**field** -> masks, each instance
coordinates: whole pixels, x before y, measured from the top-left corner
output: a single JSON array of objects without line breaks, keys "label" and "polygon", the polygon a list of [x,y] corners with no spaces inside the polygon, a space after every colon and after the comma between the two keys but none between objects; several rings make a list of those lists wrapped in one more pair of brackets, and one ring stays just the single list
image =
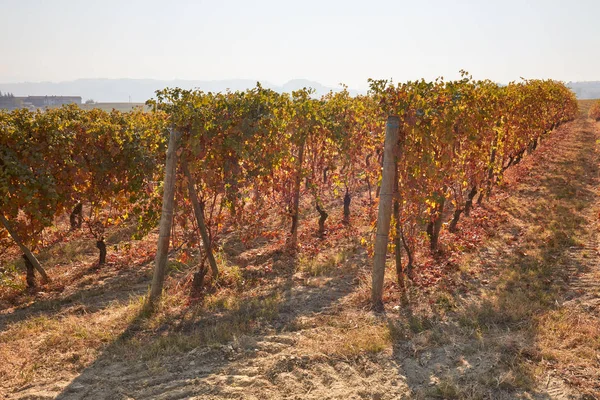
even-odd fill
[{"label": "field", "polygon": [[[460,222],[462,229],[451,233],[444,222],[438,251],[418,250],[418,270],[402,291],[391,277],[397,275],[391,258],[386,262],[385,312],[373,312],[370,307],[372,254],[364,239],[369,237],[375,209],[365,186],[352,200],[360,212],[345,224],[341,199],[328,198],[323,201],[330,215],[326,235],[318,235],[317,217],[309,213],[310,201],[304,199],[298,253],[289,252],[282,234],[267,233],[246,241],[236,230],[225,228],[215,256],[221,269],[219,281],[199,293],[191,289],[197,263],[192,256],[174,250],[167,265],[167,276],[162,301],[152,313],[146,306],[159,230],[155,229],[140,240],[131,239],[136,229],[130,220],[110,227],[104,236],[109,252],[106,264],[100,266],[92,234],[84,230],[69,232],[68,215],[57,219],[38,258],[54,280],[27,290],[21,275],[0,291],[0,394],[7,399],[172,399],[187,398],[210,399],[236,398],[251,399],[430,399],[599,398],[600,392],[600,270],[598,247],[600,205],[599,154],[600,124],[586,117],[592,101],[579,101],[580,116],[545,135],[536,150],[508,169],[492,194]],[[14,245],[0,253],[1,265],[25,269]],[[176,230],[173,247],[181,249],[185,232]],[[262,224],[275,227],[281,223],[271,216]]]}]

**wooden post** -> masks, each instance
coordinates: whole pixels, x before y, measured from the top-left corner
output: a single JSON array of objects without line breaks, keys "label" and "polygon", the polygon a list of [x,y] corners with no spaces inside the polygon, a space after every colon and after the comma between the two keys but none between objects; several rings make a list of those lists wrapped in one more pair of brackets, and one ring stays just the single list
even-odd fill
[{"label": "wooden post", "polygon": [[300,189],[302,177],[302,167],[303,163],[304,153],[306,138],[302,138],[299,148],[299,150],[296,169],[297,168],[294,186],[294,192],[292,214],[292,221],[290,243],[290,247],[293,251],[297,250],[299,216]]},{"label": "wooden post", "polygon": [[191,202],[192,202],[195,217],[199,228],[202,240],[213,275],[213,280],[217,279],[219,272],[218,267],[212,251],[212,246],[204,218],[204,210],[198,199],[194,182],[193,182],[191,174],[188,167],[187,161],[184,157],[182,160],[182,170],[187,180],[188,190]]},{"label": "wooden post", "polygon": [[16,231],[14,231],[7,220],[1,212],[0,214],[0,221],[4,227],[8,232],[15,242],[19,247],[21,251],[27,258],[33,266],[40,274],[44,282],[49,282],[50,279],[42,267],[37,259],[33,254],[23,243],[18,235]]},{"label": "wooden post", "polygon": [[396,174],[396,150],[399,138],[399,127],[400,121],[398,116],[389,116],[386,125],[386,133],[384,145],[383,167],[378,214],[377,225],[377,230],[374,249],[374,260],[372,276],[372,305],[375,310],[383,310],[383,305],[382,298],[387,250],[392,210],[392,204],[394,188],[394,181]]},{"label": "wooden post", "polygon": [[395,168],[394,185],[393,214],[393,216],[395,223],[395,235],[394,241],[395,261],[398,284],[400,288],[404,288],[404,275],[401,252],[402,248],[402,230],[400,214],[400,201],[399,184],[398,167],[396,162]]},{"label": "wooden post", "polygon": [[172,128],[169,131],[169,139],[166,159],[163,200],[161,216],[159,228],[159,235],[155,260],[155,265],[150,294],[149,299],[149,305],[153,306],[161,296],[165,277],[168,252],[170,241],[170,234],[173,218],[177,162],[177,150],[179,143],[180,133]]}]

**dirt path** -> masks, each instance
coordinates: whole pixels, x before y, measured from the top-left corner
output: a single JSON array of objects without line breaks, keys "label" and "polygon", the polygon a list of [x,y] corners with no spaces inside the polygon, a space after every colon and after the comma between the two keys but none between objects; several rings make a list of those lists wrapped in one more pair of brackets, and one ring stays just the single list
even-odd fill
[{"label": "dirt path", "polygon": [[[507,176],[507,182],[484,207],[475,211],[469,224],[482,225],[491,217],[502,221],[488,229],[487,236],[475,252],[463,254],[456,276],[464,281],[464,291],[424,298],[413,294],[409,306],[377,316],[356,306],[357,292],[363,289],[353,274],[293,279],[277,292],[277,315],[270,319],[261,314],[255,319],[265,325],[251,335],[239,335],[230,343],[208,346],[196,345],[198,335],[216,331],[220,320],[196,321],[180,331],[158,331],[150,341],[137,340],[135,331],[126,331],[74,379],[68,372],[51,383],[27,385],[9,393],[5,398],[116,399],[387,399],[420,398],[501,399],[527,398],[534,399],[600,398],[600,265],[598,261],[599,163],[596,141],[600,136],[600,125],[583,118],[560,128]],[[354,262],[362,264],[359,274],[368,272],[368,264],[360,253]],[[137,350],[127,353],[126,348],[135,344]]]},{"label": "dirt path", "polygon": [[[562,298],[562,302],[553,313],[554,318],[549,325],[560,334],[558,338],[548,336],[547,340],[553,342],[552,346],[558,354],[554,368],[549,371],[546,387],[551,398],[567,398],[567,395],[600,399],[600,229],[600,188],[598,180],[598,168],[600,161],[598,157],[598,146],[596,142],[600,136],[600,124],[587,119],[578,121],[578,132],[583,139],[572,145],[574,154],[577,158],[563,161],[566,165],[572,164],[576,172],[579,166],[584,172],[583,176],[573,172],[565,179],[570,180],[581,180],[583,185],[588,184],[587,188],[583,187],[580,192],[587,190],[587,194],[581,194],[591,206],[581,210],[584,221],[579,237],[579,241],[576,246],[570,246],[566,253],[568,259],[564,266],[566,271],[566,291]],[[586,146],[595,149],[594,157],[583,157],[591,152]]]}]

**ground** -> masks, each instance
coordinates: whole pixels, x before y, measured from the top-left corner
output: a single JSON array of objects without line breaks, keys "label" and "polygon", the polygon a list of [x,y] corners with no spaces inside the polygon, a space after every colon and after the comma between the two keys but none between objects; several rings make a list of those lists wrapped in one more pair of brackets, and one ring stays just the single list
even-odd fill
[{"label": "ground", "polygon": [[[551,133],[534,153],[509,170],[503,183],[468,219],[462,220],[460,233],[442,235],[442,255],[421,258],[420,268],[404,299],[400,297],[391,266],[386,277],[386,313],[374,314],[368,308],[370,258],[360,239],[369,228],[362,219],[354,218],[355,228],[337,227],[324,242],[314,239],[322,249],[319,256],[305,247],[295,259],[277,246],[278,240],[242,243],[231,238],[218,256],[225,273],[220,288],[193,299],[188,295],[189,273],[181,263],[173,262],[163,305],[151,315],[143,310],[144,297],[150,283],[153,235],[141,243],[115,233],[108,241],[113,251],[108,266],[94,269],[94,247],[80,238],[52,247],[45,255],[45,264],[57,282],[35,291],[14,290],[0,299],[0,395],[7,399],[183,399],[403,399],[454,398],[465,399],[600,399],[600,267],[598,260],[600,193],[598,146],[600,125],[583,116]],[[307,243],[315,226],[310,225],[299,242]]]}]

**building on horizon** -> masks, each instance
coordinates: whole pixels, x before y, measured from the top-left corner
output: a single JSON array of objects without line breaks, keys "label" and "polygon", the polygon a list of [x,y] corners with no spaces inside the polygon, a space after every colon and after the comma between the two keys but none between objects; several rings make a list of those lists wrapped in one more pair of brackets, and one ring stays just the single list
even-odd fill
[{"label": "building on horizon", "polygon": [[82,96],[0,96],[0,109],[14,110],[19,108],[38,109],[59,107],[68,104],[73,104],[82,105]]}]

